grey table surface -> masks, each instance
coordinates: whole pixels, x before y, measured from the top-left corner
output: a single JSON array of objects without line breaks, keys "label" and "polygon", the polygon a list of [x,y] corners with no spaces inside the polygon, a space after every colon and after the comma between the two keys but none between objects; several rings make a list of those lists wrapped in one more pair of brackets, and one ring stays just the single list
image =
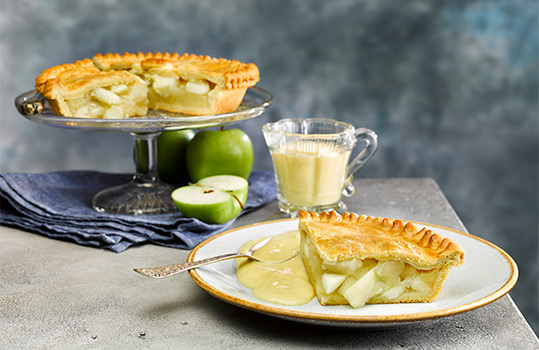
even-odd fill
[{"label": "grey table surface", "polygon": [[[200,349],[247,348],[252,349],[315,348],[452,349],[539,349],[539,341],[509,295],[476,310],[432,321],[415,323],[404,327],[375,329],[343,328],[311,325],[275,318],[236,307],[214,298],[198,287],[187,273],[164,280],[147,279],[133,272],[134,267],[175,263],[185,261],[189,251],[147,245],[130,249],[120,254],[47,238],[15,229],[0,226],[0,349],[78,349],[85,348]],[[357,194],[346,200],[349,211],[370,215],[425,222],[465,231],[464,226],[434,180],[427,178],[411,179],[356,179]],[[240,217],[233,227],[282,218],[275,203]]]}]

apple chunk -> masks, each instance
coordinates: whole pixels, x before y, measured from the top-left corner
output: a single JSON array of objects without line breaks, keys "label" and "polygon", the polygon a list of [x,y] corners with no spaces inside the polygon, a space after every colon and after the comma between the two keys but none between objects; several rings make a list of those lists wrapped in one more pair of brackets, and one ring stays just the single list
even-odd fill
[{"label": "apple chunk", "polygon": [[222,224],[227,222],[239,215],[243,208],[248,194],[248,182],[244,179],[236,176],[224,175],[222,176],[215,176],[203,179],[199,183],[178,188],[172,192],[172,198],[176,205],[185,216],[195,218],[210,224]]},{"label": "apple chunk", "polygon": [[349,287],[343,295],[352,307],[357,308],[364,306],[370,297],[372,296],[376,280],[375,274],[373,270],[370,270],[351,286]]},{"label": "apple chunk", "polygon": [[347,275],[336,274],[330,273],[327,273],[323,274],[321,279],[323,288],[325,292],[329,294],[336,290],[337,288],[341,286],[344,281],[347,277]]}]

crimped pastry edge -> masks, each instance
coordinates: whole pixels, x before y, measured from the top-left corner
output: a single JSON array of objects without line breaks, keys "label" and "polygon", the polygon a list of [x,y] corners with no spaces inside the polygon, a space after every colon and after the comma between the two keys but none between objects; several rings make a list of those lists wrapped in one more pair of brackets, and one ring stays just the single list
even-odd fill
[{"label": "crimped pastry edge", "polygon": [[395,219],[367,216],[354,213],[345,212],[341,215],[334,211],[329,212],[323,212],[319,214],[312,212],[301,211],[298,213],[300,220],[317,220],[327,222],[335,221],[336,222],[363,223],[373,223],[391,230],[391,233],[397,235],[401,232],[405,238],[414,240],[420,247],[436,251],[440,256],[440,262],[443,264],[447,263],[451,266],[458,266],[462,265],[464,257],[464,250],[454,241],[424,227],[420,229],[410,222],[405,224],[402,220]]},{"label": "crimped pastry edge", "polygon": [[119,62],[130,61],[135,63],[150,59],[160,59],[172,61],[184,61],[195,60],[202,61],[206,63],[216,63],[220,64],[231,63],[236,64],[241,68],[233,72],[229,72],[225,73],[225,83],[224,87],[227,89],[241,89],[253,86],[260,80],[258,67],[253,63],[246,63],[236,60],[230,60],[223,58],[215,58],[208,55],[198,55],[190,53],[185,53],[181,55],[177,53],[161,52],[153,52],[141,53],[143,52],[131,53],[126,52],[122,54],[116,53],[95,54],[92,60],[97,68],[104,69],[110,69],[110,65]]},{"label": "crimped pastry edge", "polygon": [[77,61],[73,63],[66,63],[59,65],[51,67],[45,70],[36,78],[35,83],[35,87],[38,92],[43,96],[47,98],[53,98],[52,92],[54,88],[54,83],[52,81],[58,80],[58,76],[67,70],[85,68],[90,70],[95,69],[96,73],[100,70],[94,65],[92,60],[86,57],[85,59]]}]

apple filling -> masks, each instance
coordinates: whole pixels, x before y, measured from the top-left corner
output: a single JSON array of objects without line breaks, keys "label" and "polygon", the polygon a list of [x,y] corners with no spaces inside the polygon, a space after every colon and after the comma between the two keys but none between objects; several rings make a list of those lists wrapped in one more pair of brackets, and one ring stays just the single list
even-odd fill
[{"label": "apple filling", "polygon": [[79,117],[110,118],[127,118],[131,115],[145,115],[147,112],[147,87],[141,84],[134,84],[130,85],[124,84],[117,84],[109,86],[100,87],[87,91],[82,97],[72,98],[65,101],[69,108],[72,115]]},{"label": "apple filling", "polygon": [[370,258],[362,259],[354,259],[335,262],[323,261],[308,239],[302,242],[302,255],[307,272],[314,286],[318,299],[322,305],[341,305],[350,304],[353,308],[358,308],[370,303],[386,303],[413,302],[433,299],[433,294],[437,294],[438,284],[443,282],[448,273],[444,273],[446,269],[436,268],[425,270],[419,269],[408,263],[402,261],[386,260],[378,260]]},{"label": "apple filling", "polygon": [[219,89],[215,83],[202,79],[186,79],[176,76],[164,76],[156,74],[146,74],[144,78],[149,88],[148,96],[150,109],[159,109],[176,111],[181,105],[184,113],[192,113],[196,114],[201,111],[212,109],[216,99],[215,97],[216,93]]}]

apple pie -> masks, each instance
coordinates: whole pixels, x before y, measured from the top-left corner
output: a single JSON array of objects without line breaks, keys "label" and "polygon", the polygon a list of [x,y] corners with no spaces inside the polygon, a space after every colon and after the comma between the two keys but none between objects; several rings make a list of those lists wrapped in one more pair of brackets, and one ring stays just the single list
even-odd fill
[{"label": "apple pie", "polygon": [[248,88],[255,85],[259,80],[259,72],[257,66],[252,63],[247,64],[234,60],[189,54],[150,53],[144,54],[140,52],[136,54],[97,54],[93,58],[51,68],[43,72],[36,80],[36,89],[48,99],[55,113],[67,116],[82,116],[83,111],[89,117],[127,117],[146,114],[148,109],[157,109],[189,115],[205,115],[231,112],[238,108]]},{"label": "apple pie", "polygon": [[299,227],[301,235],[301,253],[307,273],[314,287],[317,297],[322,305],[350,305],[355,308],[370,304],[424,302],[431,302],[437,298],[452,267],[463,264],[464,251],[457,243],[426,228],[419,229],[415,225],[398,220],[345,213],[341,216],[335,212],[317,214],[300,211]]}]

